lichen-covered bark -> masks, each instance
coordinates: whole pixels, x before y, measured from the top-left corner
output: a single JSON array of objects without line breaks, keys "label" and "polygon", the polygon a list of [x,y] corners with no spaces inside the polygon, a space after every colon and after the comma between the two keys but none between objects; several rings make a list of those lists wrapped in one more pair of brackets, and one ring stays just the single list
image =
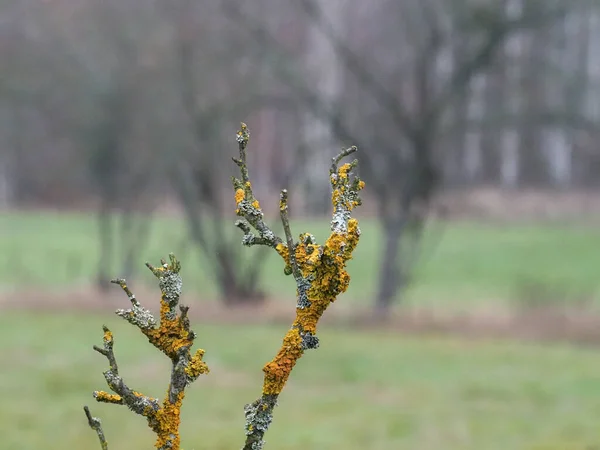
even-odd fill
[{"label": "lichen-covered bark", "polygon": [[[365,184],[351,173],[357,161],[338,166],[341,160],[357,150],[355,146],[343,151],[333,159],[330,171],[333,211],[330,236],[321,246],[310,233],[300,234],[298,242],[294,242],[290,228],[288,213],[288,194],[286,190],[281,191],[279,210],[285,234],[285,240],[276,235],[266,223],[258,200],[254,197],[246,163],[246,149],[249,139],[249,131],[243,123],[237,137],[240,157],[233,159],[240,169],[241,178],[233,178],[236,213],[241,219],[235,223],[244,233],[242,243],[247,246],[265,245],[273,248],[285,261],[284,274],[294,276],[297,287],[296,316],[275,357],[263,367],[264,377],[262,395],[255,401],[245,406],[245,442],[242,450],[261,450],[264,444],[263,438],[273,419],[273,410],[294,366],[306,350],[317,348],[320,343],[316,335],[318,322],[329,305],[348,288],[350,279],[346,269],[346,264],[359,241],[360,231],[357,220],[351,216],[352,210],[361,203],[359,192]],[[166,393],[162,401],[131,389],[121,377],[113,349],[114,339],[109,329],[104,327],[103,347],[93,348],[107,358],[110,367],[103,374],[112,393],[100,390],[93,393],[97,401],[125,406],[146,418],[150,427],[157,435],[155,447],[161,450],[180,450],[179,428],[181,407],[187,386],[209,370],[203,360],[204,350],[198,349],[192,356],[191,349],[196,334],[189,329],[188,308],[178,304],[183,283],[179,274],[181,264],[170,254],[170,264],[163,260],[160,267],[147,266],[158,279],[161,292],[160,317],[158,322],[149,310],[144,308],[129,289],[124,279],[113,280],[127,295],[131,303],[131,308],[117,310],[116,314],[139,328],[152,344],[172,361],[171,379]],[[87,407],[84,407],[89,426],[95,430],[104,450],[108,447],[99,419],[92,417]]]},{"label": "lichen-covered bark", "polygon": [[[138,327],[151,343],[171,360],[172,364],[170,383],[163,401],[144,395],[129,388],[120,375],[113,349],[113,334],[104,326],[103,348],[93,347],[108,359],[109,369],[103,373],[107,383],[113,394],[103,391],[94,391],[94,396],[98,402],[111,403],[126,406],[136,413],[146,417],[149,426],[157,435],[155,447],[161,450],[180,450],[180,438],[179,431],[181,406],[185,395],[185,388],[202,374],[209,372],[208,366],[202,361],[204,350],[198,349],[192,356],[191,349],[196,334],[189,329],[188,307],[179,305],[182,283],[179,273],[181,266],[174,255],[170,255],[170,263],[161,260],[161,267],[147,266],[158,279],[161,292],[160,311],[160,319],[158,323],[151,313],[140,304],[123,279],[112,280],[127,294],[132,305],[131,309],[120,309],[116,313],[132,324]],[[98,433],[99,421],[88,415],[88,422]],[[102,448],[106,448],[105,440]]]},{"label": "lichen-covered bark", "polygon": [[[284,338],[280,349],[274,358],[263,367],[264,377],[262,396],[254,402],[245,406],[246,425],[245,423],[246,439],[243,450],[260,450],[264,444],[263,437],[273,418],[273,410],[294,366],[306,350],[318,347],[319,343],[316,333],[319,320],[329,305],[348,288],[350,278],[345,268],[359,240],[360,230],[357,220],[351,217],[352,210],[361,203],[359,191],[364,188],[364,182],[350,173],[357,164],[357,160],[338,166],[340,161],[357,150],[355,146],[343,151],[333,159],[330,171],[333,213],[331,223],[331,234],[323,245],[318,244],[310,233],[301,234],[297,243],[292,240],[288,216],[287,191],[283,190],[280,199],[280,211],[285,233],[285,240],[276,236],[263,221],[263,214],[253,194],[246,164],[246,149],[250,133],[243,123],[237,137],[241,156],[233,161],[240,167],[241,179],[233,179],[237,215],[246,219],[235,223],[244,232],[243,245],[267,245],[273,247],[285,262],[285,274],[294,276],[297,288],[296,318]],[[258,237],[250,232],[250,225],[258,232]]]}]

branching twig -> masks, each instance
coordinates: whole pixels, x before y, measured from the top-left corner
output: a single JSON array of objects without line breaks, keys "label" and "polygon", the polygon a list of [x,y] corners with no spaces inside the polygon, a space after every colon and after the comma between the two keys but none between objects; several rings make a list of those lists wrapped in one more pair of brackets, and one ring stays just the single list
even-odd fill
[{"label": "branching twig", "polygon": [[[318,245],[313,235],[307,233],[301,234],[299,242],[295,245],[290,229],[288,213],[288,192],[283,190],[280,197],[280,213],[285,233],[285,241],[273,235],[265,235],[265,230],[271,231],[262,220],[263,215],[258,202],[252,194],[246,162],[246,151],[249,135],[246,125],[242,125],[237,135],[241,156],[233,161],[240,167],[241,179],[233,179],[236,195],[237,214],[245,218],[247,222],[239,221],[235,224],[245,232],[243,243],[247,245],[259,239],[265,244],[275,248],[286,263],[286,274],[293,273],[297,286],[296,318],[283,340],[282,346],[273,360],[263,367],[264,379],[262,396],[252,403],[245,406],[246,425],[246,438],[243,450],[261,450],[264,444],[263,438],[273,418],[273,410],[294,366],[305,350],[317,348],[319,344],[316,334],[317,322],[331,302],[348,287],[349,279],[345,266],[358,242],[360,231],[357,220],[351,217],[351,211],[361,203],[359,192],[364,186],[364,182],[349,173],[358,165],[356,160],[338,167],[341,160],[358,150],[354,146],[341,151],[332,161],[330,176],[332,190],[333,217],[331,223],[331,234],[324,245]],[[260,239],[250,233],[250,224],[258,231]]]},{"label": "branching twig", "polygon": [[[361,203],[359,192],[365,185],[357,176],[351,176],[351,170],[357,166],[357,160],[338,166],[341,160],[357,150],[355,146],[344,150],[332,160],[330,171],[333,211],[330,235],[324,245],[317,244],[314,236],[308,233],[301,234],[298,242],[294,243],[288,218],[288,193],[282,189],[280,200],[280,214],[285,234],[285,242],[265,224],[260,206],[253,194],[246,164],[246,149],[250,133],[243,123],[237,137],[241,157],[234,160],[240,169],[241,178],[233,180],[238,215],[244,218],[235,224],[244,232],[243,244],[248,245],[266,245],[274,248],[286,263],[286,273],[293,273],[297,286],[296,317],[275,358],[263,367],[264,379],[261,397],[244,408],[246,419],[246,437],[243,450],[261,450],[264,444],[263,437],[273,419],[273,410],[294,366],[305,351],[319,346],[316,330],[318,321],[329,305],[348,287],[350,278],[345,269],[360,236],[358,221],[351,217],[351,211]],[[97,401],[122,405],[147,418],[149,426],[157,435],[155,447],[161,450],[180,450],[179,428],[181,407],[186,387],[200,375],[210,370],[202,360],[205,351],[199,348],[192,357],[190,350],[196,335],[190,328],[188,313],[189,307],[179,304],[182,282],[180,275],[181,263],[171,254],[169,263],[163,260],[158,268],[145,263],[158,280],[161,293],[159,321],[138,301],[124,279],[113,279],[127,295],[132,305],[131,309],[118,309],[116,314],[138,327],[150,343],[171,359],[172,367],[169,388],[162,403],[129,388],[121,377],[113,348],[114,342],[112,332],[104,325],[103,347],[94,346],[94,350],[107,358],[110,368],[103,373],[107,383],[114,394],[102,391],[93,392]],[[97,432],[103,450],[108,448],[99,419],[92,417],[87,406],[84,408],[90,427]],[[250,233],[250,226],[258,232],[258,237]]]},{"label": "branching twig", "polygon": [[[264,215],[261,209],[258,201],[254,196],[249,178],[246,160],[246,149],[249,139],[249,132],[246,124],[242,123],[236,137],[239,149],[239,158],[231,158],[240,167],[241,179],[233,177],[232,180],[235,190],[236,214],[244,219],[236,222],[236,226],[245,232],[242,242],[245,245],[266,245],[274,248],[283,241],[264,223]],[[249,224],[259,233],[259,238],[251,233]]]},{"label": "branching twig", "polygon": [[108,386],[116,394],[111,394],[104,391],[95,391],[93,395],[98,402],[126,405],[130,409],[138,414],[148,417],[155,413],[159,408],[159,404],[157,400],[141,394],[129,388],[120,375],[113,349],[113,336],[110,330],[105,326],[103,326],[104,333],[103,342],[103,349],[97,346],[93,346],[94,350],[106,357],[109,363],[110,369],[104,372],[104,376]]},{"label": "branching twig", "polygon": [[88,420],[89,426],[97,433],[101,446],[102,450],[108,450],[108,446],[102,427],[100,419],[92,416],[88,407],[89,406],[84,406],[84,411]]},{"label": "branching twig", "polygon": [[289,260],[290,267],[294,277],[297,282],[302,278],[302,276],[295,257],[295,254],[293,250],[295,247],[289,222],[288,211],[288,193],[286,189],[282,189],[280,196],[280,215],[286,239],[287,248],[291,249]]},{"label": "branching twig", "polygon": [[[182,265],[171,253],[169,263],[161,259],[161,266],[156,268],[146,262],[146,265],[158,279],[161,292],[160,322],[158,323],[150,311],[144,308],[129,289],[124,279],[117,279],[112,282],[118,284],[127,295],[132,305],[131,309],[119,309],[115,313],[140,329],[152,344],[170,358],[172,363],[171,378],[167,394],[162,402],[154,398],[146,396],[129,388],[120,375],[113,349],[113,336],[108,328],[104,326],[103,348],[94,346],[94,350],[106,357],[109,363],[109,369],[104,374],[107,384],[114,394],[103,391],[95,391],[94,396],[98,402],[126,405],[131,410],[147,418],[149,426],[157,435],[156,447],[161,450],[178,450],[180,445],[179,429],[181,405],[184,397],[184,389],[201,374],[208,373],[209,369],[202,359],[205,351],[199,348],[192,357],[190,350],[196,334],[190,330],[187,313],[190,307],[179,305],[182,283],[179,273]],[[88,415],[90,426],[98,424],[90,420]],[[176,314],[178,305],[180,314]]]}]

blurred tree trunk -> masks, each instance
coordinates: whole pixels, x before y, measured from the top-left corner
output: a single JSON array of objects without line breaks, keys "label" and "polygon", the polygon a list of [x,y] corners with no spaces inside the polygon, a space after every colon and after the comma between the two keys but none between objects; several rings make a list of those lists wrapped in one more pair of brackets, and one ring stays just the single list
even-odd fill
[{"label": "blurred tree trunk", "polygon": [[138,257],[148,242],[150,237],[153,220],[153,211],[141,211],[132,204],[126,206],[122,214],[119,240],[120,242],[120,252],[119,259],[123,261],[119,276],[128,279],[130,279],[134,277],[138,263]]},{"label": "blurred tree trunk", "polygon": [[[232,236],[223,229],[227,210],[223,200],[223,163],[220,138],[228,113],[241,111],[250,94],[246,92],[240,93],[238,97],[212,103],[199,96],[199,76],[207,76],[199,70],[196,63],[197,45],[196,34],[202,31],[198,16],[194,16],[192,3],[174,3],[172,12],[173,46],[177,66],[175,74],[177,84],[179,104],[185,121],[188,125],[189,139],[179,145],[183,150],[171,165],[171,180],[180,204],[184,211],[191,241],[202,251],[201,258],[208,261],[223,303],[228,306],[243,304],[251,305],[262,302],[265,296],[259,285],[261,271],[264,267],[264,255],[268,248],[262,247],[254,249],[256,256],[250,263],[242,256],[239,235]],[[219,80],[224,83],[228,80],[218,73]],[[233,196],[231,192],[231,208],[234,209]],[[233,150],[235,144],[232,138]]]},{"label": "blurred tree trunk", "polygon": [[115,80],[104,89],[100,90],[96,98],[99,109],[99,115],[96,122],[92,124],[83,144],[89,149],[88,158],[88,170],[91,178],[94,182],[99,199],[99,207],[97,215],[99,238],[99,255],[97,274],[97,286],[103,293],[109,288],[110,274],[113,269],[114,233],[112,225],[112,212],[117,206],[120,196],[131,194],[124,189],[120,189],[125,167],[123,155],[123,143],[128,127],[128,120],[126,91],[120,81]]},{"label": "blurred tree trunk", "polygon": [[403,234],[405,222],[402,218],[380,220],[382,241],[381,256],[379,263],[379,273],[378,288],[375,306],[376,315],[382,318],[389,313],[391,306],[396,299],[397,293],[403,289],[403,283],[404,273],[400,264],[400,249],[401,239]]},{"label": "blurred tree trunk", "polygon": [[[322,176],[323,169],[330,166],[330,155],[334,154],[337,146],[337,140],[333,132],[330,122],[312,111],[307,111],[304,121],[304,143],[306,151],[305,166],[303,175],[305,179],[304,198],[306,213],[320,215],[327,214],[330,209],[330,181]],[[307,81],[314,88],[314,92],[319,98],[321,102],[320,107],[330,114],[334,114],[342,87],[342,63],[331,42],[320,25],[310,20],[308,40],[305,53],[305,62]],[[323,17],[331,26],[333,32],[339,34],[343,28],[347,0],[331,0],[322,3],[321,10]]]},{"label": "blurred tree trunk", "polygon": [[99,242],[99,255],[96,279],[96,286],[99,291],[103,293],[107,292],[110,286],[108,281],[113,278],[112,269],[112,263],[114,260],[113,249],[114,251],[114,245],[111,210],[112,206],[103,198],[97,213],[97,217]]},{"label": "blurred tree trunk", "polygon": [[467,119],[468,129],[465,138],[461,161],[462,165],[462,175],[464,178],[464,185],[471,186],[481,182],[483,161],[482,143],[486,131],[484,124],[486,120],[486,109],[485,100],[489,82],[487,73],[482,73],[472,79],[470,86],[470,95],[468,95]]}]

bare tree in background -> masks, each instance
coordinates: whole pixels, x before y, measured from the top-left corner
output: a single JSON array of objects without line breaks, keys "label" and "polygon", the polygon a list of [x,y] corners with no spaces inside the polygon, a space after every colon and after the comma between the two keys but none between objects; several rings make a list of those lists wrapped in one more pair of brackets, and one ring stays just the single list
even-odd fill
[{"label": "bare tree in background", "polygon": [[[252,127],[255,149],[248,156],[257,171],[253,187],[265,200],[265,209],[278,202],[269,198],[273,186],[290,186],[286,167],[303,167],[296,172],[306,191],[293,211],[314,213],[325,208],[325,184],[316,174],[340,145],[357,144],[363,151],[362,175],[368,180],[383,230],[378,308],[384,314],[400,289],[409,283],[434,195],[447,188],[460,187],[467,195],[480,189],[588,189],[597,185],[600,160],[597,144],[600,96],[600,2],[596,0],[374,0],[286,1],[276,0],[195,2],[184,0],[157,3],[151,0],[83,0],[79,2],[9,2],[0,3],[0,135],[4,144],[0,152],[0,199],[7,207],[44,204],[55,207],[110,204],[110,210],[100,207],[105,250],[115,247],[131,256],[103,255],[103,260],[132,261],[149,229],[139,228],[158,203],[183,205],[190,236],[180,236],[187,249],[197,247],[211,264],[211,275],[229,303],[244,297],[260,300],[260,253],[236,260],[238,238],[221,226],[232,198],[223,180],[228,169],[216,163],[216,157],[240,116]],[[118,201],[108,202],[115,182],[121,187]],[[579,116],[590,123],[584,131],[577,123]],[[169,180],[173,189],[155,181]]]},{"label": "bare tree in background", "polygon": [[[89,91],[91,107],[95,113],[88,116],[90,120],[84,127],[83,146],[88,149],[90,173],[99,194],[98,215],[100,255],[98,265],[97,284],[100,290],[106,289],[114,261],[123,260],[122,272],[128,277],[132,277],[137,254],[143,247],[149,237],[152,213],[157,203],[156,192],[152,190],[151,181],[156,179],[163,163],[159,156],[150,156],[153,148],[146,143],[136,142],[134,131],[138,122],[147,119],[138,99],[146,95],[144,81],[146,69],[143,62],[144,47],[148,46],[147,37],[152,27],[157,24],[152,21],[150,4],[136,4],[129,2],[109,2],[93,0],[89,5],[87,20],[91,20],[98,35],[88,42],[88,53],[80,50],[73,53],[87,60],[81,64],[91,69],[88,78],[91,85]],[[134,16],[139,19],[136,27],[124,26]],[[112,222],[115,211],[120,221],[118,226]],[[97,57],[99,61],[89,60]]]},{"label": "bare tree in background", "polygon": [[285,51],[261,24],[259,19],[242,15],[240,8],[229,7],[228,12],[251,33],[259,46],[267,46],[280,57],[273,69],[276,76],[285,80],[293,91],[313,113],[317,114],[341,140],[356,143],[365,153],[365,161],[361,170],[376,198],[383,235],[376,309],[381,315],[387,312],[400,289],[404,287],[410,269],[415,262],[419,242],[440,176],[436,161],[440,136],[449,137],[459,125],[455,118],[449,116],[456,104],[469,95],[473,82],[492,65],[499,50],[510,36],[533,28],[557,16],[561,2],[527,1],[516,14],[506,15],[506,1],[475,2],[467,0],[441,1],[384,1],[365,3],[347,1],[343,7],[345,28],[341,30],[329,20],[329,16],[314,0],[301,0],[300,4],[306,18],[325,35],[342,64],[345,77],[344,96],[333,106],[323,101],[321,93],[297,75],[303,71],[288,60],[288,67],[282,67],[281,61],[285,61]]},{"label": "bare tree in background", "polygon": [[260,287],[260,276],[265,260],[264,249],[255,249],[251,258],[245,257],[239,243],[239,236],[229,231],[224,225],[233,201],[231,196],[222,196],[227,186],[222,183],[231,169],[223,165],[221,146],[228,136],[223,133],[233,116],[250,115],[257,93],[257,83],[261,82],[257,67],[238,49],[243,48],[239,34],[223,18],[218,2],[208,5],[197,5],[187,0],[181,0],[163,7],[163,12],[171,23],[172,72],[174,92],[178,101],[182,121],[185,125],[185,137],[179,143],[180,158],[174,158],[170,168],[172,184],[186,217],[190,238],[200,250],[201,257],[212,262],[211,267],[222,301],[227,305],[262,302],[264,294]]},{"label": "bare tree in background", "polygon": [[[56,180],[73,182],[78,181],[97,195],[100,254],[97,275],[98,287],[104,288],[117,260],[123,262],[122,272],[132,275],[133,264],[149,233],[150,216],[156,205],[155,192],[150,184],[157,174],[161,159],[157,157],[149,157],[153,149],[142,144],[134,131],[145,118],[143,109],[139,108],[140,95],[143,88],[145,68],[141,66],[139,57],[147,43],[142,38],[148,28],[148,14],[139,14],[135,2],[110,2],[89,0],[67,15],[63,9],[69,6],[43,4],[27,8],[28,17],[21,26],[35,30],[44,58],[44,71],[49,83],[38,91],[31,88],[33,84],[23,87],[34,100],[37,110],[44,115],[46,123],[55,124],[60,141],[69,143],[74,151],[64,161],[68,164]],[[139,19],[136,26],[123,26],[133,15]],[[117,212],[121,222],[115,230],[113,217]],[[32,58],[31,65],[39,65],[41,60]],[[70,185],[71,192],[78,192],[77,187]],[[23,73],[36,73],[31,69]]]}]

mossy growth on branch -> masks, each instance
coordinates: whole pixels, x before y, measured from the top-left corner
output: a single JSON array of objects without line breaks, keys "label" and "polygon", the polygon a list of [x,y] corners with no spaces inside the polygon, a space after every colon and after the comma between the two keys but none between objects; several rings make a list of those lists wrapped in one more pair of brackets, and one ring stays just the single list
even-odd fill
[{"label": "mossy growth on branch", "polygon": [[[243,122],[237,134],[239,157],[232,159],[240,169],[240,178],[233,178],[235,210],[240,219],[234,224],[243,231],[242,245],[266,245],[273,248],[284,260],[284,274],[294,276],[296,284],[296,317],[283,339],[280,349],[273,359],[263,367],[264,377],[261,397],[245,406],[245,439],[242,450],[261,450],[265,444],[263,438],[272,421],[274,408],[293,368],[305,351],[320,346],[316,335],[318,322],[329,305],[348,288],[350,279],[345,267],[361,237],[358,222],[351,214],[354,208],[361,204],[359,193],[365,183],[351,172],[358,164],[356,160],[339,165],[344,158],[357,151],[356,146],[345,149],[333,158],[329,173],[332,190],[332,209],[331,232],[324,244],[318,244],[312,234],[302,233],[296,243],[292,237],[288,214],[288,192],[281,190],[279,210],[285,234],[283,238],[276,235],[266,223],[259,202],[253,194],[246,161],[246,151],[251,133]],[[170,254],[170,263],[163,261],[158,269],[146,264],[158,279],[161,292],[160,321],[156,321],[152,314],[140,304],[122,279],[113,280],[129,297],[132,307],[126,310],[117,310],[117,314],[139,328],[153,345],[171,359],[173,365],[170,385],[162,402],[130,389],[120,376],[113,350],[113,337],[108,328],[104,327],[104,347],[93,347],[108,359],[110,369],[103,373],[113,394],[102,391],[93,392],[97,401],[122,405],[147,418],[149,426],[158,435],[155,446],[159,449],[180,449],[179,418],[185,387],[210,370],[202,360],[205,351],[200,349],[192,356],[191,349],[195,335],[189,328],[188,307],[179,306],[182,282],[179,272],[182,265]],[[93,417],[85,406],[88,423],[97,433],[103,449],[108,448],[99,419]]]}]

